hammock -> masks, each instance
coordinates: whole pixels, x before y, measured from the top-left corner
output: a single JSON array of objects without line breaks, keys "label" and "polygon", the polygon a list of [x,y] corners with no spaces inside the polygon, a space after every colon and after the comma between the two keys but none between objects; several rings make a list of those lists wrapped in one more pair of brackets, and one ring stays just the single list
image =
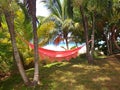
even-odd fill
[{"label": "hammock", "polygon": [[[72,58],[76,58],[78,54],[78,52],[84,45],[81,46],[71,50],[62,51],[58,51],[50,50],[43,48],[39,47],[38,50],[41,60],[49,59],[51,61],[58,61],[67,60],[68,61]],[[30,43],[29,42],[29,47],[33,49],[34,49],[34,45]]]},{"label": "hammock", "polygon": [[[72,58],[76,58],[78,54],[78,52],[81,48],[85,46],[86,45],[83,45],[81,46],[71,50],[61,51],[56,51],[43,48],[39,47],[38,46],[38,50],[40,57],[41,60],[49,59],[51,61],[58,61],[67,60],[68,61]],[[16,33],[21,39],[22,40],[27,44],[28,44],[30,48],[34,49],[34,45],[30,43],[17,33]],[[90,39],[89,44],[91,41]]]}]

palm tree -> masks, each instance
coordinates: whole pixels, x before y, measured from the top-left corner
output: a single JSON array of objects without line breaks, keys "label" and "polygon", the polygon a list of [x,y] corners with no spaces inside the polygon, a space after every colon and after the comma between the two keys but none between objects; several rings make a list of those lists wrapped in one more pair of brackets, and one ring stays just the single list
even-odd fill
[{"label": "palm tree", "polygon": [[93,61],[89,51],[90,51],[89,47],[89,43],[88,32],[88,21],[87,17],[84,13],[83,5],[82,7],[80,4],[80,9],[83,21],[83,25],[85,33],[86,45],[86,54],[88,59],[88,63],[92,63],[92,61]]},{"label": "palm tree", "polygon": [[6,22],[8,26],[8,29],[10,34],[11,40],[13,51],[17,66],[18,66],[18,71],[19,69],[20,75],[21,75],[23,80],[26,85],[30,84],[29,83],[29,80],[26,75],[25,72],[24,68],[22,64],[18,50],[16,43],[15,35],[14,26],[14,12],[12,8],[12,5],[10,4],[15,3],[14,0],[12,1],[7,0],[7,2],[5,1],[0,1],[0,8],[5,16]]},{"label": "palm tree", "polygon": [[[116,9],[116,6],[117,8],[119,4],[117,0],[116,1],[110,0],[106,0],[105,2],[104,0],[104,4],[102,4],[103,2],[101,1],[97,1],[95,4],[88,7],[89,9],[89,11],[93,11],[95,12],[97,16],[95,17],[97,22],[96,23],[98,23],[98,22],[101,23],[101,26],[100,25],[98,29],[97,27],[97,32],[99,32],[95,34],[98,34],[101,36],[100,33],[102,30],[102,34],[104,34],[104,36],[103,38],[102,39],[103,41],[105,37],[106,38],[105,40],[107,47],[107,55],[109,55],[113,54],[113,50],[114,46],[116,46],[115,42],[114,44],[114,38],[113,40],[114,36],[114,31],[117,30],[118,32],[118,27],[116,23],[120,22],[118,21],[119,19],[118,20],[119,14],[119,9]],[[100,40],[100,37],[97,36],[99,40]],[[95,25],[99,26],[97,24]],[[113,43],[114,45],[111,44]],[[102,28],[100,27],[102,26]]]},{"label": "palm tree", "polygon": [[[72,25],[70,24],[73,23],[69,21],[73,21],[72,20],[73,16],[73,11],[72,0],[64,0],[62,3],[61,0],[43,0],[43,2],[45,2],[47,7],[50,9],[51,13],[51,17],[57,20],[58,22],[59,20],[58,30],[62,31],[63,36],[66,42],[67,49],[69,49],[68,44],[68,37],[67,37],[69,32],[69,28],[71,27],[68,27]],[[69,22],[69,25],[67,23]]]},{"label": "palm tree", "polygon": [[86,49],[86,54],[88,61],[88,63],[93,63],[93,61],[92,57],[90,53],[89,40],[89,32],[88,21],[89,19],[88,18],[89,14],[88,16],[86,10],[88,0],[85,1],[81,0],[74,0],[74,4],[73,2],[74,6],[75,7],[79,8],[79,10],[81,14],[81,17],[82,21],[81,19],[83,26],[85,35]]},{"label": "palm tree", "polygon": [[43,20],[42,24],[39,26],[37,31],[39,40],[39,46],[42,46],[47,44],[51,42],[51,40],[52,42],[55,37],[54,36],[57,32],[57,30],[55,28],[55,22],[51,21],[47,21],[43,22],[45,21]]},{"label": "palm tree", "polygon": [[27,7],[28,12],[32,19],[33,30],[34,42],[34,58],[35,68],[33,82],[34,86],[36,86],[39,82],[39,63],[38,65],[39,61],[38,63],[39,58],[38,49],[38,42],[37,31],[37,27],[36,23],[37,25],[36,21],[37,23],[36,12],[36,0],[24,0],[25,4]]},{"label": "palm tree", "polygon": [[[94,20],[99,18],[94,15],[99,14],[101,13],[102,17],[104,14],[105,16],[107,11],[109,14],[107,15],[112,15],[110,14],[111,10],[111,4],[112,0],[107,0],[103,2],[102,0],[101,1],[99,0],[83,0],[85,1],[81,0],[74,0],[75,5],[73,6],[76,6],[80,8],[80,12],[81,12],[82,19],[84,30],[85,32],[86,41],[86,45],[87,51],[86,50],[88,58],[88,63],[89,61],[93,61],[92,58],[94,56],[90,56],[93,54],[94,44],[94,36],[95,24],[96,26],[95,21],[97,20]],[[87,26],[90,26],[90,22],[88,21],[92,21],[92,25],[91,23],[92,28],[92,32],[91,39],[92,41],[91,45],[91,49],[89,48],[88,39],[90,36],[89,37],[87,36],[86,35],[90,35],[88,34],[88,30],[91,29]],[[109,7],[109,11],[108,9]],[[90,18],[91,16],[91,20]]]}]

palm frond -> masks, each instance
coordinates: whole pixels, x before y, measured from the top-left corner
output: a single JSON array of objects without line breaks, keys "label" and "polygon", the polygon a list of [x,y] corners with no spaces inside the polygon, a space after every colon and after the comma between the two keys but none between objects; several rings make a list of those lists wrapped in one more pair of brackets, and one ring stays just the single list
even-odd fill
[{"label": "palm frond", "polygon": [[56,0],[57,4],[57,5],[59,8],[58,9],[61,16],[62,14],[62,5],[60,1],[62,0]]},{"label": "palm frond", "polygon": [[24,23],[26,23],[30,22],[30,18],[31,19],[27,12],[27,9],[26,9],[24,4],[20,3],[18,3],[18,4],[24,13],[25,17]]},{"label": "palm frond", "polygon": [[28,13],[31,17],[35,17],[35,20],[38,22],[36,15],[36,0],[23,0],[25,1],[25,5],[27,9]]},{"label": "palm frond", "polygon": [[73,18],[73,9],[72,0],[67,0],[67,13],[69,17],[69,18]]}]

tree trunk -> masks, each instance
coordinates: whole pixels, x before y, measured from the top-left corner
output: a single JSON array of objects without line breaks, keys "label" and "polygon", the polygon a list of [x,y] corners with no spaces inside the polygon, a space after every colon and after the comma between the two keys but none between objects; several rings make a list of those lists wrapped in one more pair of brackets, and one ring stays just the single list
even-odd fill
[{"label": "tree trunk", "polygon": [[107,55],[110,55],[110,45],[109,40],[111,40],[107,37],[110,37],[108,35],[109,33],[106,34],[106,39],[107,49],[108,53],[107,51]]},{"label": "tree trunk", "polygon": [[39,82],[39,60],[38,47],[38,41],[37,32],[37,28],[36,21],[37,23],[36,18],[36,0],[34,0],[33,2],[32,0],[32,4],[35,6],[31,8],[33,9],[32,12],[32,21],[33,29],[34,43],[34,66],[35,64],[34,70],[35,68],[34,74],[33,83],[35,87]]},{"label": "tree trunk", "polygon": [[112,36],[110,36],[110,42],[109,40],[110,48],[110,53],[112,56],[113,52],[113,46],[112,41],[113,43],[112,38]]},{"label": "tree trunk", "polygon": [[25,84],[28,85],[30,83],[29,80],[26,75],[25,72],[24,68],[22,64],[18,50],[16,43],[15,35],[14,28],[14,16],[13,18],[12,12],[5,11],[4,13],[5,15],[6,20],[8,27],[11,39],[12,46],[15,60],[16,60],[16,63],[21,76]]},{"label": "tree trunk", "polygon": [[63,30],[63,35],[65,40],[67,51],[69,49],[68,40],[68,33],[64,28]]},{"label": "tree trunk", "polygon": [[107,37],[106,38],[107,49],[107,54],[108,56],[110,52],[109,51],[109,45]]},{"label": "tree trunk", "polygon": [[88,21],[86,15],[85,16],[83,8],[84,7],[80,6],[80,10],[82,17],[83,21],[83,25],[85,33],[86,45],[86,55],[88,60],[88,64],[89,62],[90,64],[94,62],[93,61],[89,51],[89,43],[88,39],[89,41],[88,36]]},{"label": "tree trunk", "polygon": [[68,40],[67,37],[65,38],[67,50],[69,50]]},{"label": "tree trunk", "polygon": [[37,85],[39,81],[39,61],[38,63],[39,59],[38,48],[38,41],[37,32],[36,21],[34,21],[35,18],[33,16],[33,27],[34,41],[34,63],[35,67],[34,76],[34,80],[33,78],[34,85]]},{"label": "tree trunk", "polygon": [[90,53],[93,61],[94,48],[94,36],[95,24],[95,18],[94,13],[93,11],[92,18],[92,30],[91,41],[92,41],[91,44],[91,51],[90,49],[91,52]]}]

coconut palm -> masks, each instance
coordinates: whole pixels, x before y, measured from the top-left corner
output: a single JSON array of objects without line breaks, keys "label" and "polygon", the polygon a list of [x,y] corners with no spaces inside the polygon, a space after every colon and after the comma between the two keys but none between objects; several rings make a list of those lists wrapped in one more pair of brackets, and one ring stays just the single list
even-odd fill
[{"label": "coconut palm", "polygon": [[4,0],[0,0],[0,8],[2,12],[5,16],[6,22],[8,26],[8,29],[10,34],[12,46],[15,60],[16,60],[16,63],[18,67],[18,69],[20,73],[20,75],[21,75],[23,80],[26,85],[30,84],[29,83],[29,80],[26,75],[25,72],[25,71],[22,64],[18,50],[16,43],[15,35],[14,26],[14,10],[13,9],[16,5],[15,1],[14,0],[8,1],[10,0],[2,1]]},{"label": "coconut palm", "polygon": [[[103,2],[104,1],[96,0],[83,0],[85,1],[81,0],[74,0],[74,4],[76,4],[73,6],[77,6],[80,10],[82,18],[83,25],[85,33],[86,43],[86,51],[87,49],[86,53],[87,51],[88,62],[94,61],[93,60],[90,52],[89,43],[88,41],[90,37],[88,32],[90,31],[87,31],[91,28],[88,27],[90,23],[89,20],[92,21],[92,27],[93,31],[92,29],[92,36],[91,34],[92,38],[91,36],[92,42],[91,47],[92,45],[91,49],[93,54],[94,44],[94,36],[95,22],[95,14],[97,13],[101,13],[102,11],[102,15],[105,15],[108,9],[108,8],[105,7],[110,5],[108,5],[108,3],[110,1],[107,0]],[[108,10],[111,11],[111,10],[112,9]],[[92,17],[92,19],[89,18]]]},{"label": "coconut palm", "polygon": [[35,69],[34,73],[33,84],[36,86],[39,82],[39,66],[38,62],[39,58],[38,49],[38,43],[37,30],[37,24],[36,11],[36,0],[24,0],[25,4],[27,8],[28,12],[32,19],[33,30],[34,42],[34,57]]},{"label": "coconut palm", "polygon": [[43,0],[44,3],[45,1],[46,6],[50,9],[51,13],[50,18],[51,16],[53,20],[54,19],[60,22],[58,23],[57,27],[58,25],[58,30],[62,32],[63,36],[64,40],[65,38],[67,49],[69,48],[68,45],[68,38],[67,38],[70,28],[71,24],[72,24],[73,10],[72,4],[72,0],[64,0],[63,2],[60,0]]}]

